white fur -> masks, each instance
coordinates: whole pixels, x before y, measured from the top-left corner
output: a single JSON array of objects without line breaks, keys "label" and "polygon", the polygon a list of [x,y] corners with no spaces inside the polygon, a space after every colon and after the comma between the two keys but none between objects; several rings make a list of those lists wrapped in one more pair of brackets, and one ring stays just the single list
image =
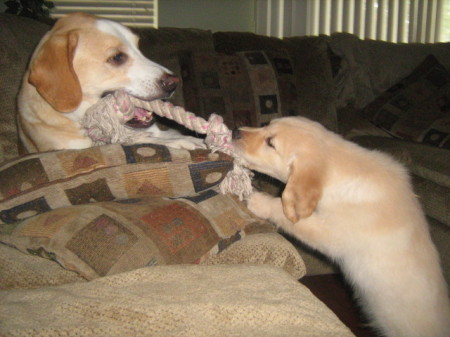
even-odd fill
[{"label": "white fur", "polygon": [[[89,147],[93,144],[80,124],[87,110],[101,99],[103,94],[117,90],[123,90],[132,95],[142,99],[150,100],[166,98],[169,94],[162,84],[162,80],[173,73],[164,67],[146,58],[138,49],[138,37],[127,28],[115,22],[80,13],[75,13],[62,18],[55,25],[41,40],[32,56],[29,68],[24,77],[18,100],[19,114],[18,121],[20,138],[27,152],[46,151],[60,149],[76,149]],[[148,129],[146,134],[142,132],[137,133],[134,143],[162,143],[169,146],[188,149],[205,148],[203,139],[185,136],[174,131],[168,132],[160,130],[155,126]],[[126,55],[126,61],[122,63],[111,62],[116,55]],[[65,71],[67,59],[71,71]]]},{"label": "white fur", "polygon": [[[326,130],[318,124],[302,118],[285,118],[275,121],[265,128],[255,129],[250,133],[243,132],[242,139],[235,140],[235,146],[251,167],[258,167],[263,173],[278,172],[279,176],[287,175],[287,185],[282,198],[276,198],[256,191],[248,200],[248,206],[255,214],[272,221],[281,228],[313,248],[318,250],[337,262],[354,288],[355,294],[375,328],[387,337],[450,337],[450,307],[446,284],[442,274],[438,254],[431,240],[426,220],[419,203],[412,189],[409,177],[403,166],[384,154],[359,147]],[[305,202],[311,198],[318,203],[309,213],[304,211]],[[301,211],[293,221],[291,210],[292,205]],[[320,189],[320,193],[308,194],[309,185]],[[274,148],[267,146],[266,141],[269,136]],[[310,172],[301,165],[314,165]],[[302,176],[294,177],[295,172],[301,172]],[[289,164],[295,158],[293,166]]]},{"label": "white fur", "polygon": [[135,35],[131,33],[129,29],[115,22],[102,19],[97,21],[97,26],[99,30],[105,33],[113,35],[120,39],[124,45],[128,54],[132,59],[132,63],[128,70],[128,75],[130,82],[125,89],[132,95],[144,98],[150,95],[155,96],[159,94],[159,90],[158,82],[162,75],[167,74],[173,74],[170,70],[144,57],[138,48]]}]

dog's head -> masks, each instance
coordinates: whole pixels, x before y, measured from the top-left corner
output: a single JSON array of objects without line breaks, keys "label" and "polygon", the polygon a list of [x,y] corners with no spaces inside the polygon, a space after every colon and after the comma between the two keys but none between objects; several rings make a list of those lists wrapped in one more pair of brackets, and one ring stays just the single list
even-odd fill
[{"label": "dog's head", "polygon": [[127,28],[117,23],[85,14],[77,13],[66,16],[57,21],[53,29],[46,34],[38,46],[31,60],[28,82],[35,86],[40,95],[57,111],[66,112],[71,112],[77,109],[83,100],[93,104],[106,93],[121,89],[132,95],[142,99],[151,100],[170,96],[175,89],[179,80],[167,69],[144,57],[138,48],[138,38]]},{"label": "dog's head", "polygon": [[249,168],[266,174],[286,183],[286,187],[282,195],[283,210],[288,219],[294,222],[311,215],[315,210],[322,194],[326,165],[324,146],[321,137],[325,130],[319,124],[303,118],[290,117],[273,120],[268,126],[260,128],[252,128],[246,127],[233,131],[233,141],[236,151],[245,161]]}]

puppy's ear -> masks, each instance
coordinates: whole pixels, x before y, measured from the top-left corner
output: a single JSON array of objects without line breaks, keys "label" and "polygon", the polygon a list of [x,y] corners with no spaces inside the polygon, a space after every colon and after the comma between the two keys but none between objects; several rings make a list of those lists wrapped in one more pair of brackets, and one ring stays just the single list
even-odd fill
[{"label": "puppy's ear", "polygon": [[283,210],[287,218],[294,223],[295,223],[301,219],[309,217],[315,210],[322,194],[324,171],[324,166],[320,160],[316,161],[309,159],[305,160],[297,158],[291,163],[290,172],[287,183],[282,195],[282,200]]},{"label": "puppy's ear", "polygon": [[55,35],[51,37],[43,44],[36,57],[32,62],[30,66],[30,74],[28,80],[31,84],[35,86],[40,95],[55,109],[62,112],[70,112],[76,109],[82,101],[82,93],[80,84],[72,63],[75,51],[78,41],[78,36],[76,32],[69,32],[65,34]]}]

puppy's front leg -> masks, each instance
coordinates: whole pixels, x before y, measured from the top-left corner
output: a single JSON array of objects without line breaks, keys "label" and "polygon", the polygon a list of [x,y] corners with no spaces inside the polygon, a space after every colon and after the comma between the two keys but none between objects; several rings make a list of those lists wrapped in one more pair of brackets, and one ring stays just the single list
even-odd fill
[{"label": "puppy's front leg", "polygon": [[293,223],[285,216],[281,198],[276,198],[264,193],[254,191],[247,201],[247,207],[256,215],[264,219],[269,220],[282,229],[313,248],[328,254],[329,248],[329,244],[332,243],[332,231],[325,223],[320,216],[314,213],[310,216],[302,219],[295,223]]},{"label": "puppy's front leg", "polygon": [[281,201],[281,198],[276,198],[269,195],[265,193],[254,191],[250,196],[247,202],[247,207],[256,215],[261,218],[266,219],[271,221],[279,227],[292,226],[292,223],[285,217]]}]

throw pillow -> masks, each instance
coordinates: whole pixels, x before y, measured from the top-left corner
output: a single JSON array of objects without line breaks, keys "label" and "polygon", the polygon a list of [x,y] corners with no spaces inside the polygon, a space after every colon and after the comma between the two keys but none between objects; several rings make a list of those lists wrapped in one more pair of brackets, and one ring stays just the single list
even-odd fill
[{"label": "throw pillow", "polygon": [[92,202],[109,201],[146,196],[175,197],[192,195],[208,189],[220,183],[227,173],[233,166],[231,157],[219,152],[213,153],[207,150],[195,150],[191,151],[176,149],[154,144],[126,145],[113,144],[80,150],[67,150],[27,155],[0,166],[0,223],[13,223],[26,218],[65,206],[85,204]]},{"label": "throw pillow", "polygon": [[450,148],[450,75],[434,56],[430,55],[408,76],[390,88],[365,107],[362,114],[374,124],[395,137],[448,149]]},{"label": "throw pillow", "polygon": [[[179,54],[188,51],[197,51],[212,52],[214,49],[212,41],[213,40],[211,31],[197,29],[193,29],[166,27],[160,27],[159,29],[139,28],[133,30],[139,35],[139,48],[146,57],[172,71],[175,75],[180,76],[181,73],[179,61]],[[175,92],[170,98],[170,102],[176,105],[184,106],[183,89],[183,83],[181,80]],[[167,120],[160,120],[163,124],[167,124]]]},{"label": "throw pillow", "polygon": [[0,243],[0,290],[15,289],[26,289],[46,287],[70,283],[87,281],[82,277],[76,273],[63,268],[58,264],[50,260],[25,254],[14,248]]},{"label": "throw pillow", "polygon": [[284,116],[297,114],[297,97],[293,67],[289,55],[284,51],[244,51],[229,55],[216,53],[184,53],[180,59],[185,104],[185,108],[207,119],[212,112],[222,115],[226,124],[231,128],[242,126],[259,126],[269,123],[272,119]]},{"label": "throw pillow", "polygon": [[16,223],[0,225],[0,241],[17,248],[23,252],[48,258],[56,261],[65,268],[77,272],[88,280],[98,277],[126,271],[146,266],[187,263],[197,263],[220,252],[245,235],[245,226],[255,225],[259,220],[248,211],[244,204],[234,197],[220,194],[211,189],[189,197],[179,198],[171,198],[149,197],[116,201],[99,202],[91,204],[60,208]]}]

